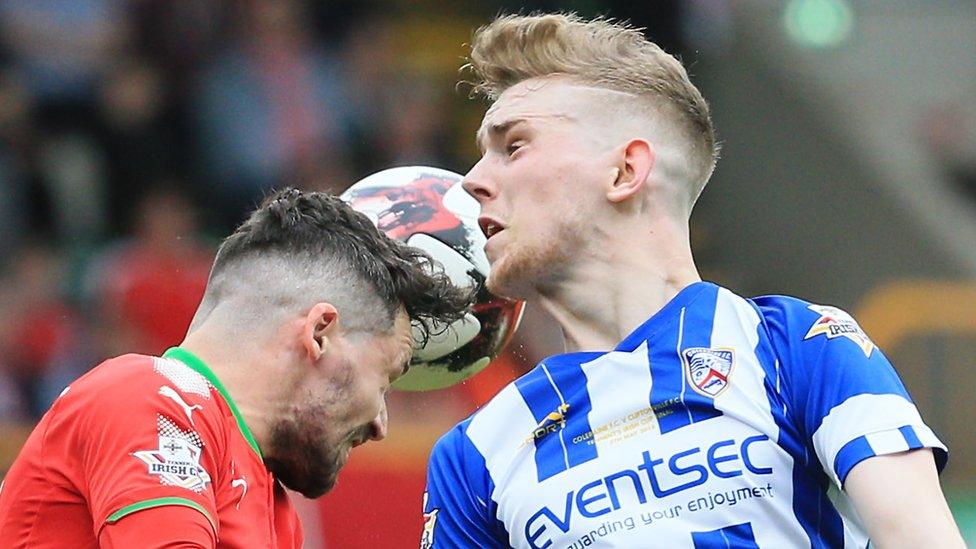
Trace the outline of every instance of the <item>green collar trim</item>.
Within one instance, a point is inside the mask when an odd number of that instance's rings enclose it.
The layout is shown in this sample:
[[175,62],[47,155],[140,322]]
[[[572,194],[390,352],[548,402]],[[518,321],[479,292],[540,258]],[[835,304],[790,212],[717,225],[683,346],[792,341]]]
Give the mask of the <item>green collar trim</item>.
[[172,347],[165,352],[162,356],[163,358],[174,359],[178,360],[205,377],[217,390],[222,396],[230,408],[237,422],[239,428],[244,437],[255,452],[263,459],[262,454],[250,430],[244,421],[235,403],[228,393],[223,385],[208,366],[198,357],[186,349],[179,347]]

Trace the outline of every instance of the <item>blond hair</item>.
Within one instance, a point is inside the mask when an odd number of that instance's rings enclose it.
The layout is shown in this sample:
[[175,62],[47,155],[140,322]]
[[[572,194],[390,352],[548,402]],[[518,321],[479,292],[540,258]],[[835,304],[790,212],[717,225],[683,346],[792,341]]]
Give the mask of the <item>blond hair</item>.
[[697,188],[691,189],[693,201],[699,195],[714,167],[719,153],[708,105],[700,92],[691,82],[685,69],[679,61],[645,38],[639,29],[602,18],[587,20],[570,14],[514,15],[501,16],[475,32],[471,47],[470,62],[465,67],[475,74],[474,92],[494,100],[509,87],[528,79],[553,75],[564,75],[589,85],[631,94],[648,101],[659,110],[673,113],[691,145],[693,160],[697,166],[695,181]]

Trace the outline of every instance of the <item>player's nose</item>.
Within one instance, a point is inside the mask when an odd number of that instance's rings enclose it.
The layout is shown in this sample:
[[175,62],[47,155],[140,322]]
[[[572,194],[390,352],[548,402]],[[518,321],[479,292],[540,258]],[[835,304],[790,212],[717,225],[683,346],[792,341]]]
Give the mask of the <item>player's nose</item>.
[[482,159],[469,170],[462,182],[462,188],[480,203],[482,203],[495,197],[497,192],[494,186],[490,184],[486,171],[483,166],[484,160]]
[[374,441],[380,441],[387,437],[388,431],[388,415],[387,408],[384,406],[376,417],[370,422],[368,438]]

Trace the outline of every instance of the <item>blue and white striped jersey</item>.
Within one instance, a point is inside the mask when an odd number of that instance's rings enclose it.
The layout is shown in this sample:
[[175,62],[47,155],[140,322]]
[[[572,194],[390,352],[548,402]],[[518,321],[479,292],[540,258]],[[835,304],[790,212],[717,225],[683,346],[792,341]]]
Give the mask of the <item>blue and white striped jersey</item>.
[[780,296],[744,299],[712,283],[691,284],[610,352],[583,352],[552,356],[500,392],[490,403],[442,437],[433,450],[429,466],[422,547],[505,547],[532,548],[627,547],[705,548],[864,547],[868,541],[842,488],[849,470],[869,457],[925,447],[933,448],[940,470],[946,462],[946,449],[922,419],[890,363],[845,311]]

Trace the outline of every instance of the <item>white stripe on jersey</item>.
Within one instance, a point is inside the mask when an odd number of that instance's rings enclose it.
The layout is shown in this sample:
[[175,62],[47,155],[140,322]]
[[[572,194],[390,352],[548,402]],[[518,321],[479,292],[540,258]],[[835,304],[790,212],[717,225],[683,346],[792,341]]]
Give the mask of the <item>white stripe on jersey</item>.
[[[517,386],[513,383],[507,386],[473,417],[466,432],[468,438],[485,459],[487,470],[496,488],[489,496],[498,506],[498,519],[507,525],[512,524],[523,503],[512,498],[504,500],[497,487],[514,486],[532,486],[538,483],[535,466],[535,444],[531,441],[524,443],[527,438],[531,439],[537,424],[532,413],[518,391]],[[515,544],[517,532],[511,532],[510,543]],[[517,493],[510,490],[507,494]]]
[[890,430],[866,435],[866,440],[871,447],[875,454],[879,455],[895,453],[907,451],[910,447],[903,434],[897,430]]
[[[649,397],[653,384],[648,365],[648,349],[646,341],[631,353],[619,352],[609,353],[581,366],[587,380],[587,389],[591,404],[591,410],[588,416],[590,427],[594,430],[626,420],[627,416],[639,410],[644,410],[650,406]],[[615,451],[610,442],[595,436],[598,454],[602,455]],[[660,431],[656,417],[651,413],[646,416],[652,421],[652,431],[656,433]],[[594,387],[615,387],[614,391],[600,390],[593,390]]]
[[[734,417],[768,435],[773,442],[779,442],[780,430],[772,414],[764,382],[766,375],[755,352],[759,342],[758,327],[760,323],[759,315],[748,302],[725,289],[719,289],[716,303],[714,321],[711,337],[711,348],[727,348],[736,350],[734,371],[730,375],[730,386],[715,398],[715,407],[729,417]],[[797,547],[803,545],[809,546],[810,541],[792,509],[793,493],[793,482],[783,482],[776,486],[785,493],[782,498],[765,501],[777,510],[774,515],[778,523],[776,528],[767,528],[760,522],[753,522],[753,530],[758,547]],[[766,459],[779,461],[777,470],[792,471],[794,466],[793,458],[785,452],[770,452]]]
[[[516,472],[510,466],[522,452],[527,452],[528,456],[522,459],[523,463],[534,464],[535,444],[522,444],[527,437],[531,437],[537,425],[531,411],[525,403],[514,384],[509,384],[481,410],[472,419],[467,430],[467,436],[485,459],[487,469],[496,486],[509,482],[509,477]],[[534,469],[527,472],[531,474],[524,479],[526,482],[537,483]]]
[[[902,396],[893,394],[861,394],[849,398],[839,405],[832,408],[812,437],[813,444],[824,470],[828,472],[834,483],[840,486],[840,481],[834,468],[836,456],[846,443],[864,435],[891,430],[907,425],[913,426],[924,444],[933,440],[922,438],[922,433],[932,433],[924,424],[915,406]],[[938,447],[944,447],[939,442]]]

